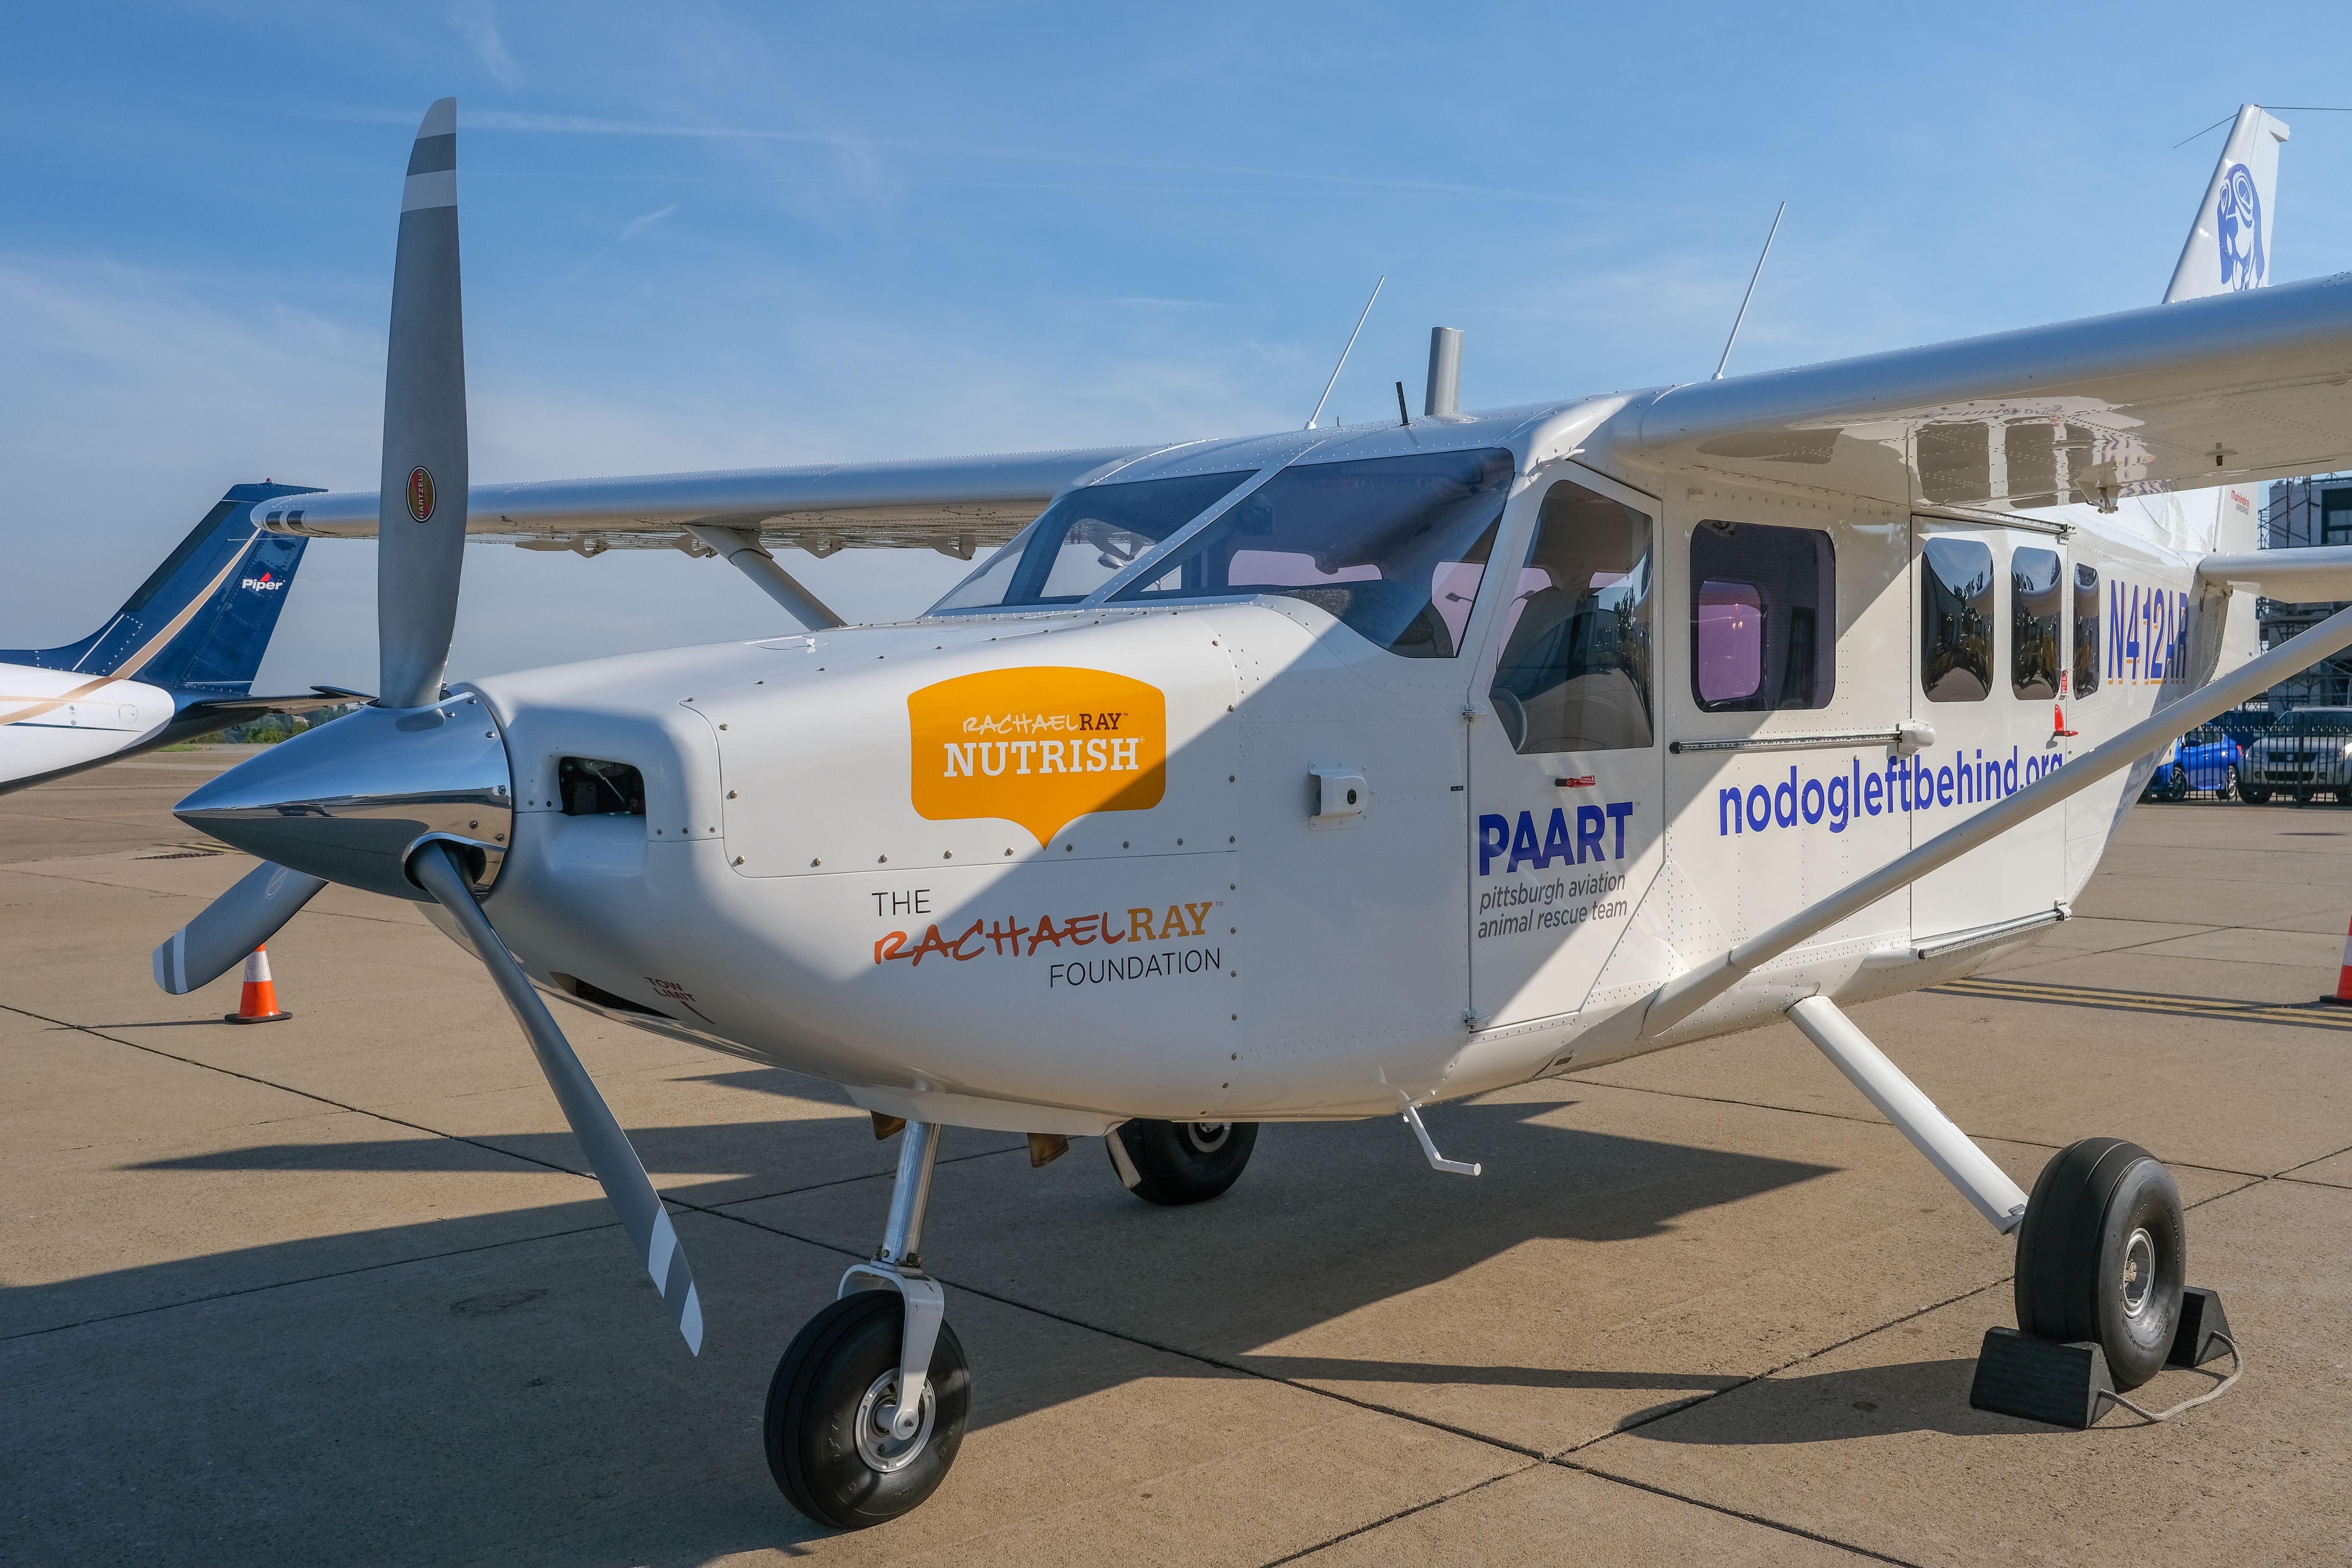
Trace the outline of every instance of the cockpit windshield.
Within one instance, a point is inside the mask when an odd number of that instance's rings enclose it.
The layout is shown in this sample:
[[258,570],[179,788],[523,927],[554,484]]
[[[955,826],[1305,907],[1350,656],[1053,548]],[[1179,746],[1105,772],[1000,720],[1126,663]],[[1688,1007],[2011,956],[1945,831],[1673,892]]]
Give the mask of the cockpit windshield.
[[1068,492],[934,607],[933,613],[973,608],[1040,606],[1076,603],[1253,476],[1250,470],[1090,486]]
[[[1487,563],[1515,465],[1508,451],[1496,448],[1307,464],[1282,470],[1181,539],[1108,596],[1112,603],[1154,605],[1200,598],[1279,594],[1314,603],[1380,647],[1407,657],[1454,658]],[[1099,589],[1250,478],[1230,474],[1097,486],[1071,493],[935,608],[942,610],[1068,604]]]

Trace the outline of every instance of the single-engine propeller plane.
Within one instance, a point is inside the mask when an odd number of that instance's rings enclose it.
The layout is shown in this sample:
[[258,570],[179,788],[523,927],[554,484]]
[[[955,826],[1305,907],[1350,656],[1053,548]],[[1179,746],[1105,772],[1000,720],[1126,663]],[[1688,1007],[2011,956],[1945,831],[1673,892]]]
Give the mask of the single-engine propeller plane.
[[[690,1349],[704,1332],[694,1279],[661,1201],[542,997],[833,1079],[903,1143],[881,1243],[786,1350],[768,1397],[767,1458],[793,1504],[836,1527],[897,1517],[941,1484],[968,1417],[966,1361],[920,1247],[940,1128],[1029,1133],[1035,1159],[1097,1136],[1126,1186],[1160,1205],[1213,1198],[1236,1179],[1264,1122],[1397,1116],[1442,1172],[1425,1107],[1790,1017],[2000,1233],[2017,1233],[2019,1328],[2043,1340],[2095,1342],[2122,1389],[2163,1365],[2186,1309],[2183,1210],[2163,1165],[2113,1138],[2071,1146],[2023,1192],[1851,1023],[1846,1006],[1963,976],[2064,918],[2167,740],[2352,642],[2352,610],[2256,657],[2251,598],[2352,599],[2352,549],[2256,552],[2253,486],[2352,461],[2352,275],[2266,287],[2276,161],[2287,128],[2252,105],[2237,120],[2164,303],[2119,314],[1804,367],[1475,413],[1457,409],[1455,345],[1441,335],[1420,417],[1126,449],[491,486],[468,484],[453,100],[439,102],[415,141],[399,226],[379,492],[277,497],[259,516],[290,536],[378,536],[381,688],[374,705],[247,762],[182,802],[182,818],[267,862],[157,951],[157,978],[176,994],[224,973],[329,880],[413,901],[490,970]],[[474,535],[581,551],[657,543],[722,556],[771,591],[806,631],[443,684],[465,542]],[[928,546],[977,562],[960,587],[908,622],[845,626],[774,562],[778,547]]]

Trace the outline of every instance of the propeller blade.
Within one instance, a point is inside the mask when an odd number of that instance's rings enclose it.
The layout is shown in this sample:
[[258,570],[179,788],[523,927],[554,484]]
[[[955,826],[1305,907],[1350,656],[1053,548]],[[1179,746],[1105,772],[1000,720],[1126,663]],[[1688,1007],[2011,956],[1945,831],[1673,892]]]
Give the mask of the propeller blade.
[[153,974],[158,986],[172,995],[186,994],[219,977],[271,938],[327,884],[320,878],[266,861],[214,900],[207,908],[153,951]]
[[408,866],[415,879],[452,915],[488,969],[524,1031],[579,1142],[692,1352],[698,1356],[703,1332],[702,1316],[691,1270],[666,1209],[621,1127],[543,1003],[478,904],[452,846],[436,839],[423,844]]
[[456,167],[456,100],[445,98],[427,110],[412,150],[399,224],[388,345],[380,490],[378,580],[379,700],[385,708],[408,709],[433,703],[440,697],[454,626],[463,563],[469,483]]

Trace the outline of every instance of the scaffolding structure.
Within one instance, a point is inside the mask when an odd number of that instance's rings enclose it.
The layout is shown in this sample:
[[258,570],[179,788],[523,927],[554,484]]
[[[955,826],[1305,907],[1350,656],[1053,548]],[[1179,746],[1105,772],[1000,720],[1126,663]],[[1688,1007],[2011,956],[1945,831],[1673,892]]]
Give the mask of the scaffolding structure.
[[[2352,545],[2352,474],[2340,473],[2272,482],[2262,515],[2261,548],[2286,549],[2329,545]],[[2280,683],[2264,695],[2272,713],[2315,706],[2352,706],[2352,651],[2347,649]],[[2343,604],[2289,604],[2261,597],[2257,602],[2256,617],[2262,647],[2276,647],[2342,607]]]

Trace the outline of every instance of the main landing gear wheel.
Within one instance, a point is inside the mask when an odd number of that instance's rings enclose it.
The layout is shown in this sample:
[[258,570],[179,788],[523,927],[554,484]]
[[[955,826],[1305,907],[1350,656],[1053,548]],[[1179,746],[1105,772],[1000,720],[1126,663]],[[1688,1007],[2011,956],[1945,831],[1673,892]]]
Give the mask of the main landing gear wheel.
[[969,1414],[969,1375],[962,1348],[951,1326],[940,1324],[920,1405],[921,1421],[910,1439],[892,1436],[905,1305],[897,1290],[865,1289],[834,1301],[803,1327],[780,1362],[767,1397],[764,1426],[765,1452],[776,1483],[794,1507],[815,1521],[845,1530],[870,1527],[895,1519],[920,1504],[940,1486],[958,1451]]
[[1132,1188],[1137,1196],[1159,1205],[1182,1205],[1220,1196],[1237,1180],[1250,1159],[1258,1131],[1257,1123],[1179,1122],[1134,1119],[1122,1124],[1114,1131],[1139,1179]]
[[2112,1138],[2093,1138],[2074,1143],[2051,1160],[2037,1181],[2018,1235],[2015,1300],[2019,1330],[2053,1341],[2099,1342],[2116,1389],[2127,1391],[2150,1380],[2165,1364],[2179,1325],[2185,1271],[2185,1226],[2180,1196],[2168,1170],[2139,1146]]

